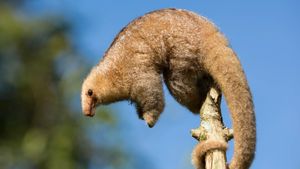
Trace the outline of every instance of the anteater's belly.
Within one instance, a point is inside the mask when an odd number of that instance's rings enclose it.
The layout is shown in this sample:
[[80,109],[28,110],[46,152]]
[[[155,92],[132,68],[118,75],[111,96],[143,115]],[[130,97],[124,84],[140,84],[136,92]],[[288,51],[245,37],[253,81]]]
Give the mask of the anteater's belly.
[[211,78],[210,78],[198,69],[197,64],[181,60],[176,60],[172,61],[168,70],[164,72],[164,76],[165,82],[170,92],[178,102],[187,108],[194,113],[199,113],[201,107],[203,103],[209,88],[211,85]]

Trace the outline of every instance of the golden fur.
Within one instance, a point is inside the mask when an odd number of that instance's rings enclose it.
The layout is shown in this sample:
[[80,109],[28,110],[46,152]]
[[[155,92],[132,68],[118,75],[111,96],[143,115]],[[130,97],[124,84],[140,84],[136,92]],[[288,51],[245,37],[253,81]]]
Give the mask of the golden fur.
[[[255,118],[251,93],[247,83],[246,78],[240,63],[234,52],[230,47],[226,39],[212,23],[205,18],[189,11],[177,9],[164,9],[149,13],[135,20],[125,27],[118,35],[97,66],[95,66],[85,80],[82,87],[82,103],[83,111],[86,115],[93,116],[95,107],[100,104],[105,104],[121,100],[129,100],[135,103],[139,117],[147,122],[150,127],[155,124],[163,110],[164,102],[162,87],[162,80],[163,78],[170,92],[177,101],[194,113],[198,113],[210,86],[216,83],[224,95],[232,117],[235,141],[233,158],[229,166],[232,169],[248,169],[254,157],[256,138]],[[200,151],[196,150],[195,158],[203,155],[196,153]],[[209,143],[205,144],[210,148]]]

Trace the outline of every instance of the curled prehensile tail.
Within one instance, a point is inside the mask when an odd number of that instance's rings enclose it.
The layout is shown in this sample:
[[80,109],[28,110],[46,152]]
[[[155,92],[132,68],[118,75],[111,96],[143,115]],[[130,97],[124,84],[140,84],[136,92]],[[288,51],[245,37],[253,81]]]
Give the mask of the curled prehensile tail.
[[197,169],[205,169],[205,165],[204,161],[205,159],[205,155],[208,151],[215,150],[221,150],[226,151],[227,147],[227,143],[226,142],[214,141],[208,140],[210,141],[201,141],[201,143],[197,144],[197,145],[194,150],[192,156],[192,162],[196,168]]
[[231,48],[224,46],[217,46],[210,51],[205,58],[204,62],[204,66],[207,71],[213,78],[217,83],[219,87],[225,96],[228,107],[231,114],[234,132],[234,154],[231,162],[229,165],[229,169],[242,169],[249,168],[254,157],[255,148],[256,144],[256,136],[255,119],[254,108],[251,94],[245,75],[241,66],[240,62]]

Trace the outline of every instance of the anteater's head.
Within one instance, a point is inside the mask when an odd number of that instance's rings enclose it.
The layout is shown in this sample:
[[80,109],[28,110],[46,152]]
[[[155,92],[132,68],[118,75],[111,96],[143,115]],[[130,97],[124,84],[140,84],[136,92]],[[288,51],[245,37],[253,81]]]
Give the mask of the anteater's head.
[[84,81],[82,87],[81,98],[82,110],[85,115],[91,117],[95,115],[95,111],[97,106],[101,104],[107,104],[107,98],[109,94],[109,93],[108,89],[111,87],[109,83],[108,82],[107,78],[98,71],[96,67],[91,70],[91,71]]

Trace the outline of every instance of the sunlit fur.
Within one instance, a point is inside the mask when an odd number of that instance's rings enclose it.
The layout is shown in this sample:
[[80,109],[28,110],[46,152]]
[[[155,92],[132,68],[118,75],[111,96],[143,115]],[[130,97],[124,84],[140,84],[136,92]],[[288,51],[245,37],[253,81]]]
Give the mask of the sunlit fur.
[[[95,105],[109,103],[121,100],[129,100],[135,103],[139,117],[147,122],[150,127],[155,124],[164,107],[164,101],[162,87],[162,81],[164,80],[170,92],[178,102],[194,113],[198,113],[199,110],[210,86],[217,85],[224,95],[231,114],[235,141],[233,158],[229,166],[230,169],[248,169],[254,157],[256,138],[255,118],[251,93],[247,83],[246,78],[240,63],[234,52],[230,47],[226,39],[212,23],[205,18],[187,10],[165,9],[149,13],[135,20],[128,25],[120,32],[111,45],[98,65],[94,67],[84,82],[82,89],[82,107],[86,115],[93,115]],[[198,158],[205,153],[196,154],[203,151],[197,149],[194,158]],[[91,97],[86,94],[90,88],[94,91]],[[217,144],[207,142],[205,146],[212,147]]]

